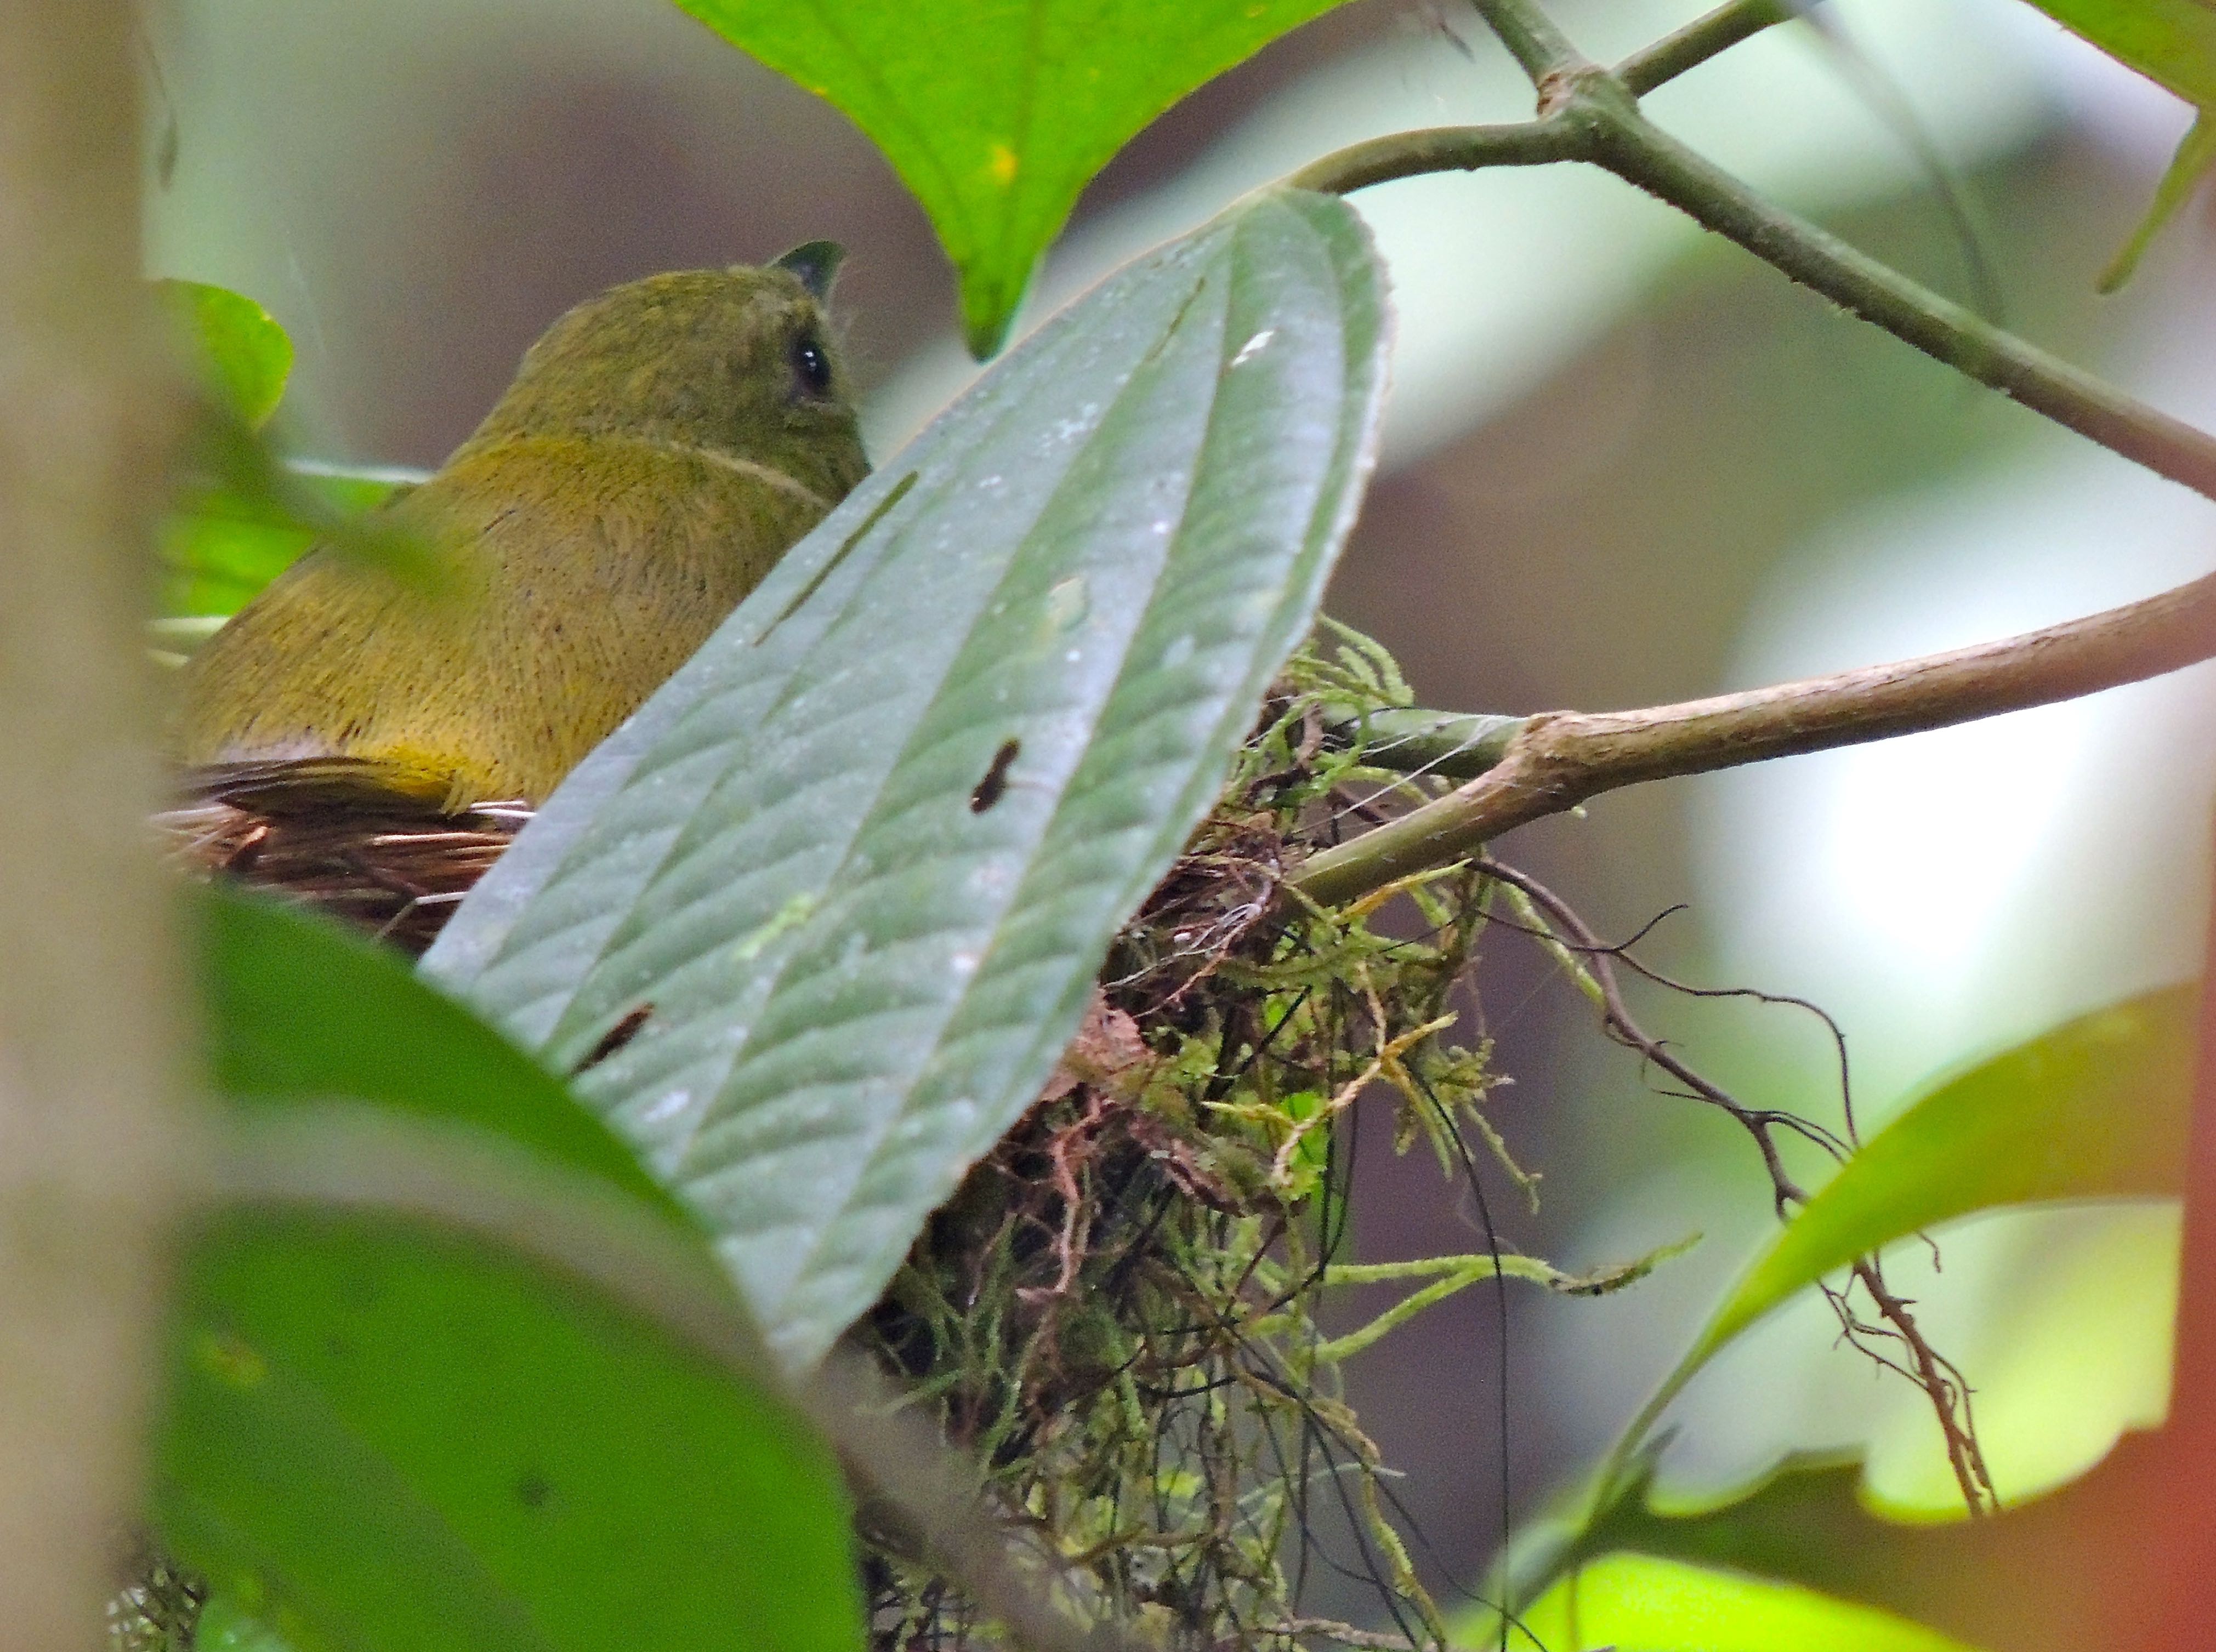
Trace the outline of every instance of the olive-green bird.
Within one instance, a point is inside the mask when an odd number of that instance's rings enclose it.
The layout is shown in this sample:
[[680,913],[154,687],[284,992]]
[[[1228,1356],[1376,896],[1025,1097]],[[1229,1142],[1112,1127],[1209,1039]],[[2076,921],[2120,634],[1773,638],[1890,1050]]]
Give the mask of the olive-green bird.
[[615,288],[567,312],[526,353],[514,381],[484,421],[430,479],[388,502],[382,525],[452,567],[451,590],[431,593],[326,546],[308,553],[214,635],[188,666],[176,748],[201,789],[274,810],[367,792],[450,812],[492,799],[540,803],[569,770],[680,665],[799,538],[868,473],[856,418],[822,308],[840,252],[816,242],[764,267],[666,273]]

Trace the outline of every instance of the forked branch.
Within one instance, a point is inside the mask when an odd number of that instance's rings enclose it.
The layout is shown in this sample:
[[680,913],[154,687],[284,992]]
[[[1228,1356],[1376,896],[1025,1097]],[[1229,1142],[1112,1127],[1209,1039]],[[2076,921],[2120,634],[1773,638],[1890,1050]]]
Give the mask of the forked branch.
[[[1629,88],[1609,71],[1573,56],[1535,75],[1542,113],[1525,123],[1419,130],[1378,138],[1320,158],[1287,179],[1292,186],[1337,194],[1427,173],[1578,161],[1598,166],[1677,208],[1844,309],[1961,372],[2099,444],[2207,497],[2216,498],[2216,438],[2168,415],[1922,286],[1773,203],[1647,120]],[[1514,36],[1519,58],[1551,64],[1544,42],[1560,38],[1528,32]],[[1506,0],[1487,0],[1482,9],[1524,18],[1534,9]],[[1648,68],[1634,58],[1644,80],[1673,68],[1669,59]]]
[[[1578,52],[1534,0],[1474,0],[1480,12],[1533,81],[1539,114],[1524,124],[1425,130],[1388,136],[1323,157],[1292,176],[1294,186],[1339,193],[1423,173],[1575,160],[1600,166],[1662,200],[1862,318],[2120,455],[2216,500],[2216,438],[2153,408],[1928,290],[1768,200],[1647,120],[1636,97],[1784,17],[1784,0],[1733,0],[1608,71]],[[2216,654],[2216,576],[2152,599],[2002,642],[1753,691],[1630,712],[1539,714],[1504,741],[1496,729],[1481,757],[1499,759],[1456,791],[1308,862],[1291,880],[1312,900],[1346,901],[1412,873],[1465,857],[1497,834],[1625,785],[1930,729],[2067,698],[2165,672]]]

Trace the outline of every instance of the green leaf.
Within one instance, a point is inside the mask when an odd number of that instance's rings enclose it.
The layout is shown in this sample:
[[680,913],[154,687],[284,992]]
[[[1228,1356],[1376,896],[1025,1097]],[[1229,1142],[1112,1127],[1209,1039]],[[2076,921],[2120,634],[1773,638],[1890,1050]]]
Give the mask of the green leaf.
[[444,572],[422,545],[380,529],[364,514],[398,488],[422,479],[417,473],[280,460],[262,428],[280,400],[292,360],[292,346],[280,327],[255,302],[220,287],[170,279],[155,284],[187,341],[186,348],[211,396],[195,433],[188,476],[161,531],[162,614],[173,617],[212,618],[234,613],[319,539],[385,568],[401,579],[435,587]]
[[684,1221],[688,1219],[600,1118],[578,1102],[562,1082],[460,1004],[428,986],[392,949],[375,945],[327,918],[266,897],[216,887],[198,896],[208,1071],[218,1089],[234,1104],[247,1108],[296,1106],[304,1099],[345,1097],[414,1116],[476,1127],[630,1194]]
[[1111,937],[1166,869],[1211,801],[1267,682],[1310,621],[1373,456],[1385,334],[1381,283],[1359,220],[1337,200],[1272,190],[1114,276],[1011,355],[792,552],[696,658],[574,775],[457,914],[424,967],[562,1067],[645,1004],[644,1029],[578,1086],[702,1219],[781,1356],[809,1362],[878,1296],[927,1214],[1031,1102],[1070,1036]]
[[[1641,1554],[1616,1553],[1601,1557],[1557,1584],[1519,1618],[1524,1633],[1510,1635],[1509,1645],[1516,1649],[1610,1647],[1614,1652],[1972,1652],[1962,1642],[1877,1608],[1837,1599],[1800,1587]],[[1481,1638],[1487,1613],[1456,1638],[1465,1648],[1499,1643]]]
[[2031,0],[2040,9],[2118,60],[2161,84],[2196,108],[2197,119],[2176,153],[2145,218],[2096,283],[2102,292],[2114,292],[2128,280],[2149,243],[2182,206],[2216,162],[2216,130],[2212,130],[2210,112],[2216,107],[2216,9],[2205,0]]
[[840,107],[877,144],[926,212],[962,279],[962,308],[971,350],[982,359],[999,347],[1039,257],[1065,223],[1083,187],[1142,128],[1182,97],[1340,0],[1235,0],[1234,3],[1180,3],[1179,0],[1032,0],[1020,7],[996,0],[843,0],[836,6],[765,0],[677,0],[678,4],[744,51]]
[[289,335],[257,302],[227,289],[195,281],[168,279],[155,283],[162,301],[180,327],[191,362],[206,390],[224,408],[249,429],[258,429],[274,411],[283,395],[294,356]]
[[193,1638],[191,1652],[302,1652],[299,1643],[286,1636],[282,1627],[265,1621],[233,1593],[212,1594],[200,1611]]
[[[156,1462],[154,1513],[165,1546],[300,1647],[362,1652],[476,1652],[482,1648],[855,1652],[864,1641],[847,1508],[831,1454],[776,1401],[576,1280],[424,1220],[255,1209],[225,1213],[198,1234],[187,1269]],[[621,1145],[551,1077],[397,961],[318,919],[233,895],[214,894],[201,916],[212,1076],[238,1108],[265,1114],[358,1096],[393,1113],[496,1133],[553,1179],[581,1174],[672,1211]]]
[[2216,9],[2201,0],[2032,0],[2038,9],[2116,59],[2159,83],[2197,108],[2216,104]]
[[[316,543],[334,521],[359,517],[396,491],[423,479],[418,472],[293,462],[284,466],[285,498],[272,497],[272,490],[212,479],[191,491],[163,523],[160,532],[163,613],[175,616],[228,616],[236,612]],[[292,490],[314,502],[311,509]]]
[[2097,290],[2105,294],[2118,291],[2131,279],[2151,242],[2185,204],[2216,164],[2216,121],[2205,111],[2198,115],[2174,156],[2139,227],[2096,281]]
[[165,1545],[220,1588],[247,1582],[280,1599],[324,1644],[367,1652],[478,1652],[489,1647],[591,1652],[618,1646],[645,1652],[859,1652],[863,1635],[846,1513],[831,1455],[778,1404],[614,1305],[522,1260],[416,1223],[255,1213],[215,1221],[194,1246],[170,1366],[168,1414],[156,1459],[155,1512]]

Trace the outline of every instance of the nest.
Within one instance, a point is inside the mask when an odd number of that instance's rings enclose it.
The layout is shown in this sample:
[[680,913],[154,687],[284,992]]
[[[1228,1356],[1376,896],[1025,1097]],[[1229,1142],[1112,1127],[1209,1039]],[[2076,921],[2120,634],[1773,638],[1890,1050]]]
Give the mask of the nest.
[[450,815],[397,800],[387,806],[354,798],[325,808],[272,807],[249,789],[228,795],[206,795],[153,817],[165,857],[192,874],[233,878],[323,909],[416,956],[427,949],[460,901],[502,854],[533,812],[521,803],[489,802]]
[[[1444,1643],[1445,1625],[1415,1575],[1384,1465],[1338,1388],[1339,1348],[1315,1319],[1328,1265],[1345,1231],[1347,1166],[1334,1122],[1361,1094],[1382,1087],[1399,1102],[1402,1149],[1428,1139],[1451,1175],[1470,1168],[1469,1136],[1498,1145],[1476,1110],[1493,1084],[1482,1041],[1464,1049],[1444,1041],[1487,893],[1474,875],[1450,872],[1402,885],[1424,921],[1414,939],[1370,929],[1387,897],[1324,911],[1287,897],[1285,871],[1351,816],[1412,787],[1326,741],[1320,705],[1406,698],[1382,653],[1351,636],[1332,661],[1311,649],[1293,661],[1210,817],[1115,944],[1080,1032],[1039,1101],[933,1219],[859,1338],[902,1377],[979,1465],[988,1496],[1031,1551],[1040,1578],[1083,1617],[1119,1622],[1161,1645],[1225,1649],[1333,1640],[1357,1645]],[[898,1544],[876,1538],[868,1551],[874,1633],[885,1650],[992,1643],[990,1626]],[[1368,1579],[1388,1636],[1302,1616],[1308,1574],[1325,1565]]]
[[[1444,1645],[1447,1631],[1413,1567],[1380,1456],[1339,1395],[1336,1348],[1315,1319],[1327,1269],[1345,1231],[1347,1168],[1338,1120],[1361,1094],[1382,1086],[1398,1100],[1401,1150],[1427,1140],[1450,1176],[1470,1171],[1470,1139],[1499,1146],[1478,1110],[1493,1084],[1484,1046],[1445,1041],[1488,890],[1468,870],[1423,876],[1343,909],[1317,909],[1287,894],[1285,875],[1311,848],[1419,786],[1364,764],[1360,742],[1327,737],[1323,708],[1404,705],[1409,698],[1388,655],[1345,632],[1330,649],[1312,644],[1286,668],[1210,818],[1114,944],[1080,1032],[1036,1104],[933,1218],[877,1307],[853,1331],[977,1465],[983,1494],[1053,1592],[1081,1618],[1121,1623],[1161,1645],[1226,1649],[1328,1640],[1374,1648],[1381,1635],[1300,1616],[1308,1573],[1326,1564],[1369,1578],[1394,1643]],[[317,904],[410,951],[420,951],[529,815],[495,804],[452,817],[408,808],[293,810],[249,787],[215,786],[157,822],[176,860]],[[993,1628],[896,1532],[871,1529],[860,1532],[875,1643],[888,1652],[1000,1643]],[[1414,938],[1370,927],[1394,894],[1412,900],[1423,922]]]

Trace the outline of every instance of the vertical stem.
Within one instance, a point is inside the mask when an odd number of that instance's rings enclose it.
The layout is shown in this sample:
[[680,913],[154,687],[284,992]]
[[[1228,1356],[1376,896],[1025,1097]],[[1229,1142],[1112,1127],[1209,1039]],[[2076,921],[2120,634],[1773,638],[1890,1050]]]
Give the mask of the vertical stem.
[[1476,9],[1536,87],[1542,87],[1549,78],[1591,65],[1534,0],[1473,0]]
[[134,1510],[169,1225],[182,1177],[174,965],[163,925],[167,905],[143,825],[157,791],[140,627],[150,519],[163,476],[172,404],[138,276],[138,138],[127,0],[0,0],[0,1622],[9,1649],[81,1652],[101,1645],[114,1558]]

